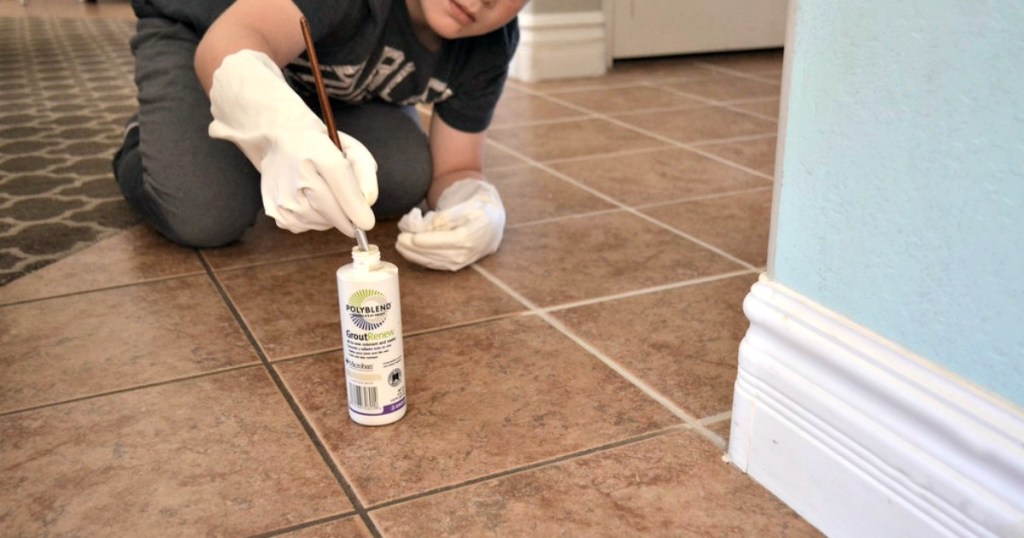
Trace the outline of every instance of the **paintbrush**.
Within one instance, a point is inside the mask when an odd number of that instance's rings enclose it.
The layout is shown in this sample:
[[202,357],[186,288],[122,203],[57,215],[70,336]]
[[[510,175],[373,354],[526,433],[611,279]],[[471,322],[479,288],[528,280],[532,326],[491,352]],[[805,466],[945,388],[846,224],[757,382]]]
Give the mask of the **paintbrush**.
[[[344,154],[337,131],[333,114],[323,80],[308,23],[305,17],[300,17],[300,24],[318,95],[323,118],[330,138],[337,148]],[[359,250],[368,251],[368,242],[365,232],[359,228],[355,228],[355,235]]]

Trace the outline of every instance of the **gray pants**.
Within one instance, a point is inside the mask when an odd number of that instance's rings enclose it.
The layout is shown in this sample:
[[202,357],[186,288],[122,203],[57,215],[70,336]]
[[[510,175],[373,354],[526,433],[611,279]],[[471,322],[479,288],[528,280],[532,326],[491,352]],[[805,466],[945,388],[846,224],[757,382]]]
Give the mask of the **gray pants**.
[[[139,93],[138,129],[129,130],[114,160],[114,174],[127,201],[145,221],[170,240],[191,247],[218,247],[236,240],[255,223],[262,210],[259,173],[233,143],[209,138],[207,129],[212,120],[209,101],[194,72],[193,61],[199,38],[189,27],[164,19],[141,18],[131,44],[136,66],[135,79]],[[338,129],[358,139],[370,150],[378,164],[379,199],[373,208],[378,219],[395,219],[423,201],[429,187],[432,167],[428,144],[414,107],[399,107],[381,102],[354,106],[331,102]],[[316,99],[306,100],[316,114],[321,113]]]

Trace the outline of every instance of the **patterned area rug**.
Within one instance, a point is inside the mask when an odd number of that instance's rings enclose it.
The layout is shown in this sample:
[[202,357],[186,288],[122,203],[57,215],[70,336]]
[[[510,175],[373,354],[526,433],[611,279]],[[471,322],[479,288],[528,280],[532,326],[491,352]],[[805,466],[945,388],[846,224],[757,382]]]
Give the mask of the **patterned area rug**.
[[111,171],[111,158],[120,144],[124,121],[136,108],[132,60],[128,43],[134,29],[133,21],[88,19],[0,18],[0,286],[139,222],[120,195]]

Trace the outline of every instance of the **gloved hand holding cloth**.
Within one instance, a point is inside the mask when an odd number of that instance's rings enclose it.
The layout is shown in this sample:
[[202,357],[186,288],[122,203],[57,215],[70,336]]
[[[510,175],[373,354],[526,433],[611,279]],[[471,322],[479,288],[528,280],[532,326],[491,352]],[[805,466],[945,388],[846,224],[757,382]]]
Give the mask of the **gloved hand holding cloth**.
[[378,195],[376,162],[368,150],[355,139],[339,131],[343,154],[330,139],[325,124],[287,84],[279,67],[265,54],[251,50],[242,50],[226,57],[214,73],[210,91],[211,111],[214,119],[209,128],[209,136],[234,142],[261,173],[261,190],[265,212],[276,220],[278,226],[295,233],[336,228],[351,238],[356,229],[371,230],[376,220],[371,208]]
[[417,207],[401,218],[398,225],[400,232],[396,246],[399,252],[408,260],[433,269],[457,271],[496,251],[500,245],[506,220],[506,214],[501,199],[495,186],[481,179],[471,178],[458,180],[444,190],[438,200],[435,210],[424,213]]

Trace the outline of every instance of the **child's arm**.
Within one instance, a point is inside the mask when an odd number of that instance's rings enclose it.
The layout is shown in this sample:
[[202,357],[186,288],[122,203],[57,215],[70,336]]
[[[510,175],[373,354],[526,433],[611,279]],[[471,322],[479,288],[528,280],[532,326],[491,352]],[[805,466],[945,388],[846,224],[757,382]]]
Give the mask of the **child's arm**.
[[429,208],[434,208],[442,192],[456,181],[468,178],[483,178],[484,145],[486,138],[486,132],[468,133],[460,131],[448,125],[436,113],[432,116],[430,128],[430,148],[433,165],[433,177],[427,200]]
[[204,89],[209,92],[212,84],[213,74],[226,56],[244,49],[249,49],[264,53],[280,67],[295,59],[304,49],[304,42],[299,23],[302,13],[291,0],[238,0],[217,19],[203,37],[197,49],[195,60],[196,73]]

